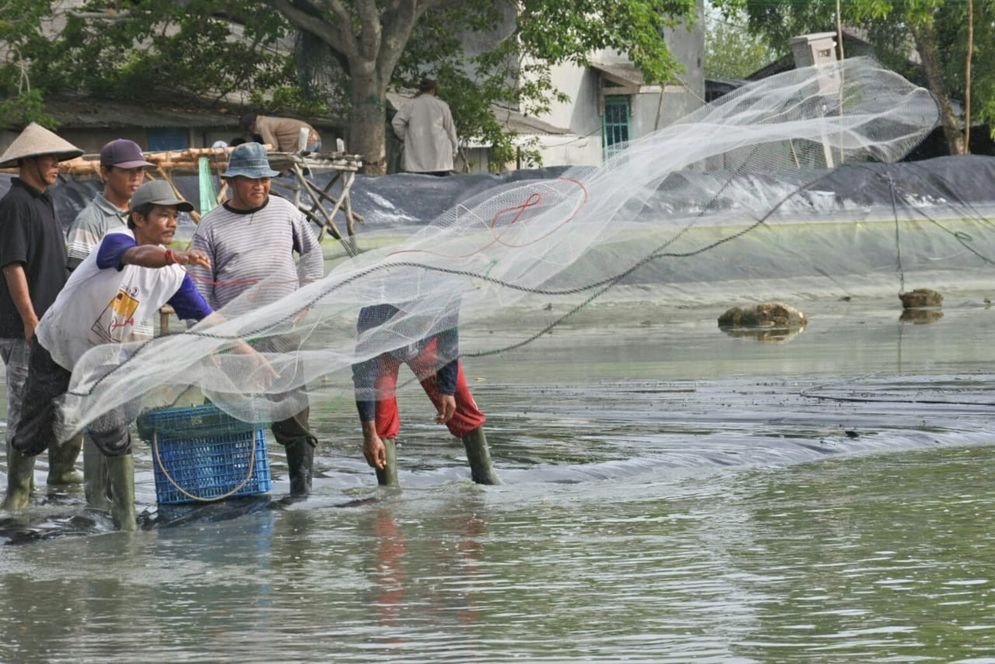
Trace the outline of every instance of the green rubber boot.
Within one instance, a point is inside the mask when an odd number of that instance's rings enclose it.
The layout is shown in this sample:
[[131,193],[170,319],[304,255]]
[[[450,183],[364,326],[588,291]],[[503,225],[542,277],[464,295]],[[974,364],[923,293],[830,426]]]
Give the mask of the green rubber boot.
[[396,446],[395,439],[385,437],[382,441],[386,450],[386,466],[382,469],[376,469],[376,474],[379,485],[395,487],[399,486],[397,470],[397,465]]
[[111,514],[115,527],[121,531],[137,531],[137,522],[134,501],[134,468],[133,457],[130,453],[122,455],[105,457],[111,493]]
[[83,483],[83,475],[74,467],[83,445],[83,434],[78,434],[61,445],[49,447],[48,451],[49,467],[47,481],[48,485],[71,485]]
[[501,484],[494,470],[490,456],[487,441],[482,427],[478,427],[462,438],[470,468],[473,481],[479,484],[492,485],[497,485]]
[[309,495],[312,487],[314,446],[308,438],[299,438],[287,444],[285,448],[289,471],[290,487],[290,496],[295,497],[301,497]]
[[26,455],[14,449],[7,444],[7,472],[8,480],[6,493],[0,509],[11,511],[19,511],[27,507],[33,487],[33,480],[35,461],[35,457]]
[[106,457],[88,436],[84,436],[83,449],[84,489],[87,505],[92,508],[104,511],[111,511],[110,490]]

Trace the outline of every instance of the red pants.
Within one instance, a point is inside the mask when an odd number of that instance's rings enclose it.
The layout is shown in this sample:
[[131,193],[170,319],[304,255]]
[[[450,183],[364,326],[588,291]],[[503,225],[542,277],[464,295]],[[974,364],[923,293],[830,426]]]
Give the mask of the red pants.
[[[377,434],[382,438],[395,438],[400,430],[400,419],[396,397],[396,387],[399,369],[402,361],[387,353],[378,358],[379,366],[378,377],[375,384],[375,390],[377,397],[375,422]],[[478,408],[470,392],[461,366],[459,362],[455,395],[456,412],[447,424],[452,435],[461,438],[484,424],[486,417]],[[417,376],[426,376],[419,381],[437,410],[441,402],[442,394],[438,391],[435,371],[438,367],[436,356],[436,344],[433,339],[419,355],[410,361],[406,362]]]

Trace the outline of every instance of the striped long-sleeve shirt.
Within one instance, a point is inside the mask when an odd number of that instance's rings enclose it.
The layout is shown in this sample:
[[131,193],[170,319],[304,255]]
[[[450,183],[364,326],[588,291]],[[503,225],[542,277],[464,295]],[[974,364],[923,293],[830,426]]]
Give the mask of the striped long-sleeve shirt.
[[235,210],[227,205],[219,206],[204,216],[192,239],[191,249],[205,252],[210,257],[211,267],[190,266],[188,270],[199,290],[213,309],[221,309],[255,286],[260,285],[238,311],[249,310],[274,301],[298,289],[302,284],[322,278],[324,272],[321,248],[314,233],[303,214],[287,200],[271,195],[262,207],[252,210]]

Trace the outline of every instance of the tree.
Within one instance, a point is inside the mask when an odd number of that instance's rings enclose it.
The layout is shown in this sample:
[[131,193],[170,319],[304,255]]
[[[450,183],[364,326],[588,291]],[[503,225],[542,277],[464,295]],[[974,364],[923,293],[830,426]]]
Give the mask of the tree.
[[[70,14],[60,37],[30,54],[32,74],[46,92],[61,93],[72,91],[101,96],[126,96],[141,88],[145,96],[210,93],[218,98],[240,89],[254,89],[259,100],[276,100],[304,107],[345,108],[349,117],[347,142],[350,150],[362,154],[368,172],[383,172],[385,161],[386,93],[391,87],[412,86],[422,75],[434,75],[447,92],[462,136],[494,142],[500,159],[512,146],[490,111],[490,103],[501,103],[536,113],[559,94],[550,84],[549,67],[565,62],[584,63],[589,52],[610,47],[626,53],[650,81],[663,82],[678,69],[664,42],[662,30],[693,15],[695,0],[176,0],[88,0],[80,11]],[[337,70],[323,77],[332,84],[315,87],[302,75],[303,68],[288,55],[287,41],[298,30],[303,36],[298,54]],[[465,52],[463,35],[498,34],[488,49],[470,56]],[[510,15],[513,27],[505,34],[496,32]]]
[[49,17],[64,24],[56,38],[36,47],[29,55],[33,79],[50,94],[83,94],[100,98],[141,100],[150,103],[163,101],[218,100],[243,91],[268,96],[298,85],[296,75],[288,56],[274,48],[289,28],[277,17],[256,13],[257,4],[249,0],[192,0],[177,2],[161,2],[150,0],[92,0],[79,8]]
[[746,14],[738,9],[734,9],[724,16],[713,9],[706,13],[705,22],[705,59],[704,66],[706,77],[712,79],[742,79],[779,57],[781,53],[772,48],[764,37],[750,32]]
[[[663,27],[692,14],[693,0],[522,0],[509,6],[517,10],[516,28],[487,53],[470,60],[476,77],[467,76],[457,64],[464,48],[457,37],[462,30],[482,32],[499,28],[502,0],[266,0],[297,28],[323,43],[348,78],[350,118],[348,142],[352,149],[361,153],[373,172],[382,172],[384,166],[385,96],[399,69],[406,74],[435,69],[490,98],[532,102],[553,91],[548,83],[548,66],[568,62],[583,63],[591,51],[611,47],[626,52],[651,80],[662,81],[675,71],[676,65],[663,40]],[[521,91],[509,90],[509,65],[517,62],[530,62],[532,87]]]
[[0,126],[22,125],[35,121],[50,127],[55,127],[55,120],[44,113],[42,90],[33,84],[31,73],[31,54],[46,42],[42,29],[43,20],[51,14],[50,2],[39,0],[0,0],[0,72]]
[[[964,154],[965,148],[962,129],[951,101],[953,95],[965,97],[964,65],[967,54],[965,33],[967,24],[966,5],[962,0],[849,0],[840,3],[843,23],[865,29],[878,55],[884,63],[911,78],[923,80],[937,100],[944,134],[952,154]],[[801,34],[835,30],[835,3],[818,0],[715,0],[726,12],[742,6],[748,15],[751,28],[768,37],[777,48],[784,48],[791,37]],[[993,44],[995,17],[995,0],[981,0],[974,3],[975,36],[974,71],[979,74],[972,82],[972,95],[981,109],[981,118],[995,121],[995,48]],[[909,51],[915,51],[921,64],[910,67]]]

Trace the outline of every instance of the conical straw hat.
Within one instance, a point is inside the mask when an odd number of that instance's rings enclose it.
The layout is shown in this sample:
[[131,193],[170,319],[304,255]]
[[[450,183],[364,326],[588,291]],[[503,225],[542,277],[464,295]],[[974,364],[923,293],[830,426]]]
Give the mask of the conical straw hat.
[[17,137],[0,158],[0,168],[5,167],[16,166],[18,161],[23,158],[54,154],[60,161],[77,157],[83,154],[82,150],[36,123],[31,122]]

